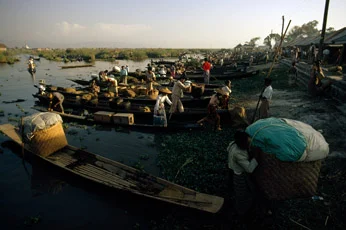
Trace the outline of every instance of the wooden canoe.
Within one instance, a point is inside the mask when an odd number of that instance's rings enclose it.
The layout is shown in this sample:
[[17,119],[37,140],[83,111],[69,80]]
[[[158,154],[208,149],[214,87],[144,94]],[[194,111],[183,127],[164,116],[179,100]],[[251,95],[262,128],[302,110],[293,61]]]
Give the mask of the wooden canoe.
[[[115,124],[111,119],[109,122],[102,122],[94,119],[93,113],[87,116],[83,116],[77,115],[73,113],[63,113],[56,111],[50,111],[53,113],[59,114],[65,120],[71,121],[75,121],[81,123],[88,124],[92,125],[96,123],[97,124],[107,125],[107,127],[127,127],[131,129],[152,132],[158,132],[160,131],[165,132],[169,131],[192,130],[196,130],[201,129],[204,127],[196,123],[188,122],[168,121],[167,127],[153,125],[152,120],[150,122],[152,123],[143,123],[135,122],[138,120],[134,116],[134,124],[122,123]],[[40,106],[31,107],[40,112],[48,112],[47,108]]]
[[[79,176],[115,189],[129,192],[141,196],[181,206],[200,210],[212,213],[218,212],[221,208],[224,202],[222,197],[201,193],[168,181],[120,163],[69,145],[46,157],[35,155],[54,165]],[[0,126],[0,131],[16,142],[19,146],[23,146],[21,138],[12,124],[4,124]],[[34,154],[28,145],[24,145],[24,148],[31,153]]]
[[60,66],[62,69],[75,68],[91,67],[95,66],[92,64],[84,64],[82,65],[72,65]]

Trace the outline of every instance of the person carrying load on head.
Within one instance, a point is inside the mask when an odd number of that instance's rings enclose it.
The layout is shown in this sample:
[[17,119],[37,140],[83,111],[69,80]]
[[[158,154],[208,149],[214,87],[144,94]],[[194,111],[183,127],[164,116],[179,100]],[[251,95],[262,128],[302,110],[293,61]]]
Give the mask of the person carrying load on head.
[[52,106],[53,102],[57,101],[53,106],[54,109],[59,103],[60,108],[62,113],[64,113],[64,109],[62,104],[63,104],[64,99],[64,95],[58,92],[53,92],[48,95],[50,100],[49,107],[48,106],[48,111],[53,111]]
[[164,88],[159,89],[159,94],[156,100],[156,103],[154,109],[154,125],[162,126],[167,127],[167,120],[165,108],[165,102],[166,102],[170,105],[172,105],[172,103],[167,95],[173,93],[166,87]]

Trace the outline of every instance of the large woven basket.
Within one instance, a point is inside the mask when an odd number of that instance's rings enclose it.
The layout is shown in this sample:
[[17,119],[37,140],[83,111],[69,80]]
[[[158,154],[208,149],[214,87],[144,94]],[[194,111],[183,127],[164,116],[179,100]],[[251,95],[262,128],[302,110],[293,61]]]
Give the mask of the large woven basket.
[[257,151],[259,154],[258,162],[259,164],[253,174],[258,185],[264,196],[270,200],[285,200],[295,198],[304,198],[313,196],[316,193],[318,180],[321,166],[321,160],[309,162],[284,162],[279,160],[272,154],[263,153],[263,152],[257,149],[252,149],[252,151]]
[[44,157],[48,156],[64,147],[68,144],[67,141],[62,125],[59,121],[56,124],[44,130],[40,130],[35,132],[33,137],[30,142],[30,146],[32,150],[33,150],[35,154],[40,155]]

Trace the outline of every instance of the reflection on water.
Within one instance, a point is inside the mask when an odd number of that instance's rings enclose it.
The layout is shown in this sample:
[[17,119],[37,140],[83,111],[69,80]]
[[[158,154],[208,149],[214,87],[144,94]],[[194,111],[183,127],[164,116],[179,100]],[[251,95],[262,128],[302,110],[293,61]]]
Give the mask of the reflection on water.
[[[39,160],[31,160],[30,156],[25,154],[25,164],[20,156],[21,150],[12,151],[4,147],[4,153],[0,155],[0,187],[1,191],[0,198],[0,229],[8,229],[21,228],[27,217],[40,215],[43,219],[39,224],[42,229],[48,229],[53,224],[56,228],[69,229],[81,228],[85,229],[106,228],[117,226],[118,229],[131,229],[135,223],[140,223],[141,227],[147,225],[151,217],[144,217],[143,208],[151,207],[153,201],[136,198],[113,190],[109,191],[103,187],[78,178],[73,178],[71,174]],[[35,100],[32,96],[37,90],[33,85],[38,83],[42,78],[48,84],[68,87],[74,84],[70,79],[84,78],[89,80],[91,73],[97,73],[103,69],[108,69],[114,64],[105,62],[96,62],[95,67],[63,70],[59,67],[62,63],[52,62],[42,59],[37,65],[37,71],[35,75],[30,75],[27,71],[26,57],[23,57],[20,62],[10,65],[0,65],[0,84],[1,100],[0,109],[4,116],[0,116],[0,124],[9,123],[17,125],[20,118],[38,112],[30,108],[35,105]],[[154,144],[155,134],[149,134],[126,130],[105,129],[101,130],[95,127],[73,126],[64,121],[67,127],[66,134],[69,144],[78,147],[82,147],[93,153],[118,161],[131,166],[139,162],[143,165],[144,170],[155,175],[159,175],[159,170],[156,164],[157,151]],[[132,69],[145,67],[148,62],[146,61],[141,64],[123,61],[119,61],[119,65],[129,64]],[[0,143],[9,139],[0,134]],[[140,159],[144,153],[150,158],[145,160]],[[151,212],[144,215],[157,215],[157,213]],[[3,103],[3,101],[16,102],[14,103]],[[166,210],[159,207],[159,211]],[[6,223],[4,228],[1,223]],[[22,98],[26,100],[16,101]],[[67,133],[71,130],[71,135]]]
[[[34,224],[39,229],[86,229],[108,228],[125,229],[134,229],[134,226],[140,226],[140,229],[153,229],[153,223],[158,223],[168,215],[182,216],[182,218],[189,216],[189,211],[193,212],[195,210],[188,210],[172,205],[111,188],[80,177],[60,168],[54,166],[37,157],[25,152],[23,162],[21,148],[16,145],[11,141],[7,141],[3,142],[4,137],[0,137],[5,154],[1,155],[0,166],[2,172],[6,172],[6,178],[0,175],[0,184],[2,191],[0,200],[4,201],[2,206],[0,206],[0,223],[1,229],[24,229],[29,222],[30,225]],[[36,217],[40,217],[40,222],[34,223],[29,220]],[[11,158],[11,162],[16,162],[16,164],[11,166],[7,161],[6,157]],[[13,187],[10,183],[14,183]]]
[[35,197],[49,193],[54,195],[57,194],[62,191],[63,187],[66,186],[66,182],[53,176],[48,173],[46,169],[41,166],[35,160],[31,162],[32,167],[31,182],[31,184],[32,196]]
[[29,71],[29,72],[32,77],[32,83],[35,84],[36,74]]

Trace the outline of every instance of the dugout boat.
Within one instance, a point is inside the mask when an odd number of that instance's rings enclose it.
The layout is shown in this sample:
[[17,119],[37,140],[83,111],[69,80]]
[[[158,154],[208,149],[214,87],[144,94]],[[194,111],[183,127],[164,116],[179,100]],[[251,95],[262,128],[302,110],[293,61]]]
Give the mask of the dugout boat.
[[[153,118],[154,104],[136,104],[129,101],[123,100],[118,101],[114,99],[105,98],[99,99],[95,102],[94,100],[88,101],[76,100],[75,97],[70,97],[72,98],[66,96],[63,105],[65,109],[70,108],[76,110],[86,110],[90,113],[94,113],[100,111],[104,111],[118,113],[126,113],[133,114],[136,120],[140,123],[148,123],[152,122]],[[203,107],[188,107],[183,101],[184,105],[184,113],[173,113],[171,120],[174,121],[195,122],[201,119],[207,115],[207,106]],[[39,99],[38,104],[47,108],[49,104],[49,98],[45,95],[33,94],[34,98]],[[217,110],[223,122],[227,123],[230,119],[229,109],[219,109]],[[166,113],[169,117],[169,106],[166,106]]]
[[81,65],[73,65],[59,66],[63,69],[76,68],[93,67],[95,65],[93,64],[85,64]]
[[[220,210],[224,202],[222,197],[201,193],[133,168],[115,161],[67,144],[66,138],[61,123],[59,122],[45,130],[35,132],[32,143],[24,143],[15,126],[8,124],[4,124],[0,125],[0,131],[10,138],[17,144],[32,154],[55,166],[81,177],[108,187],[140,196],[180,206],[199,210],[211,213],[215,213]],[[57,149],[53,151],[47,151],[41,146],[55,146]]]
[[[204,127],[194,122],[174,121],[176,120],[169,121],[166,127],[158,125],[153,125],[153,119],[145,121],[141,120],[138,122],[135,118],[134,114],[128,113],[117,113],[105,111],[99,111],[93,114],[82,115],[78,115],[78,111],[69,110],[64,113],[57,111],[51,111],[51,113],[59,114],[65,121],[73,121],[84,124],[91,125],[98,124],[116,128],[119,127],[126,127],[132,130],[136,130],[148,132],[172,132],[188,130],[199,130]],[[31,107],[40,112],[48,112],[47,107],[37,106]]]

